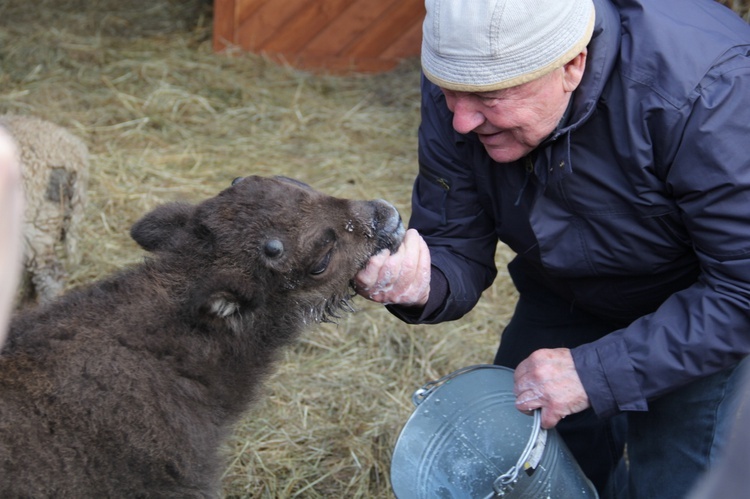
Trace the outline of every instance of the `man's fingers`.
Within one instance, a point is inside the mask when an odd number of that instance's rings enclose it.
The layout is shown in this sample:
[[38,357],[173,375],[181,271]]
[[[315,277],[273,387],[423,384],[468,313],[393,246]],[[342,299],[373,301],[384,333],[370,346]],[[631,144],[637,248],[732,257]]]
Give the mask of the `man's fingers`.
[[411,305],[424,305],[429,295],[429,285],[431,274],[429,250],[423,239],[416,230],[410,229],[406,232],[403,242],[396,253],[382,252],[372,257],[365,268],[355,278],[355,286],[359,294],[371,300],[381,303],[387,303]]
[[550,429],[555,427],[564,417],[559,415],[553,411],[546,408],[542,408],[541,413],[541,427],[545,429]]
[[514,393],[516,397],[516,406],[522,413],[541,408],[542,424],[543,428],[552,428],[565,416],[579,412],[590,406],[585,390],[576,371],[570,350],[561,348],[559,349],[543,349],[535,351],[516,368],[514,375]]
[[367,293],[376,283],[383,265],[390,255],[390,251],[386,250],[383,250],[370,258],[366,267],[359,272],[355,277],[355,283],[357,291],[367,297]]

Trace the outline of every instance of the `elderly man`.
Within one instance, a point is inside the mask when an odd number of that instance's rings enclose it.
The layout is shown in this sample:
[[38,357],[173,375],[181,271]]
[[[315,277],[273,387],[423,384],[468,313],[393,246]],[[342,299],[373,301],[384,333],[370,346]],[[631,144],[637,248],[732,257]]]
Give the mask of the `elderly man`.
[[[604,497],[627,486],[631,498],[682,498],[722,446],[743,359],[750,351],[750,187],[750,28],[729,9],[707,0],[426,0],[422,55],[422,121],[419,131],[419,173],[413,190],[411,227],[399,252],[375,256],[357,278],[359,294],[383,304],[408,323],[432,323],[458,319],[471,309],[495,277],[494,254],[498,238],[517,252],[508,269],[520,295],[516,310],[501,339],[494,363],[515,368],[516,407],[523,411],[541,410],[543,427],[557,427],[584,470]],[[612,482],[613,469],[621,469],[624,442],[628,443],[629,481]]]

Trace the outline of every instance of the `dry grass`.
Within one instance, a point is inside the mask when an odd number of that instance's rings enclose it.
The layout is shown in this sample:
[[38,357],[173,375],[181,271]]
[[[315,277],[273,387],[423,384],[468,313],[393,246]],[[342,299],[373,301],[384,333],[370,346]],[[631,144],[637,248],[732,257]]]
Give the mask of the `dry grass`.
[[750,0],[718,0],[719,2],[733,10],[739,15],[746,21],[750,22]]
[[[84,283],[143,257],[127,234],[131,223],[156,204],[177,199],[197,200],[213,195],[237,176],[248,174],[282,174],[298,178],[328,193],[344,197],[389,199],[408,217],[411,184],[416,171],[416,129],[418,122],[418,70],[414,60],[385,75],[340,77],[316,76],[273,65],[254,55],[217,56],[210,49],[210,8],[201,0],[98,0],[4,0],[0,5],[0,113],[33,114],[65,126],[86,140],[92,154],[90,197],[81,250],[82,265],[72,270],[72,285]],[[499,334],[512,310],[516,295],[502,269],[510,253],[502,247],[497,254],[501,275],[474,311],[461,321],[437,326],[406,326],[378,306],[358,298],[359,311],[342,319],[338,325],[324,325],[311,331],[285,357],[266,386],[264,400],[251,410],[226,447],[228,465],[223,482],[226,497],[281,498],[382,498],[391,497],[388,471],[391,449],[411,410],[410,393],[425,381],[467,365],[491,361]],[[747,14],[746,0],[735,3]]]
[[[127,234],[131,223],[157,204],[177,199],[200,200],[227,186],[235,176],[250,174],[283,174],[301,179],[330,194],[344,197],[389,199],[408,217],[411,185],[416,171],[416,130],[418,122],[418,68],[413,60],[389,74],[345,77],[318,76],[279,67],[253,55],[217,56],[210,49],[210,10],[202,1],[136,0],[129,2],[69,0],[6,0],[0,4],[0,113],[34,114],[64,126],[86,140],[93,157],[84,238],[79,245],[82,264],[72,270],[72,285],[88,282],[143,257]],[[431,327],[403,325],[381,307],[357,298],[359,311],[334,324],[315,328],[287,353],[266,386],[264,399],[251,410],[226,448],[228,463],[223,485],[226,497],[282,498],[293,497],[391,497],[388,473],[390,454],[399,431],[411,411],[410,393],[424,382],[465,365],[491,361],[500,331],[516,299],[503,275],[475,311],[460,322]]]

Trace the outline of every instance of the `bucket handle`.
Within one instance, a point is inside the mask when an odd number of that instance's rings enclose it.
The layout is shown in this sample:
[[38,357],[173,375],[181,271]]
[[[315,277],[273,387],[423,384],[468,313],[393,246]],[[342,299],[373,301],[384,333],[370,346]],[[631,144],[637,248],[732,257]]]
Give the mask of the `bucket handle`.
[[[491,499],[502,498],[513,489],[513,485],[522,469],[527,469],[531,467],[535,467],[537,463],[530,463],[530,456],[534,453],[539,443],[543,446],[546,441],[546,430],[541,428],[541,413],[538,409],[533,411],[533,418],[532,433],[516,464],[507,471],[494,480],[493,487],[494,492],[484,499]],[[498,366],[488,364],[479,364],[462,368],[443,376],[437,380],[427,382],[413,393],[412,401],[415,406],[419,406],[423,402],[441,385],[464,373],[479,369]],[[540,443],[540,434],[542,438]]]
[[[500,498],[504,496],[513,489],[513,485],[517,479],[521,470],[535,467],[540,457],[540,452],[543,452],[543,447],[546,442],[546,430],[541,428],[541,411],[538,409],[533,411],[533,415],[534,419],[532,427],[532,433],[527,443],[525,448],[515,465],[496,479],[493,484],[494,493],[489,495],[488,498]],[[535,454],[536,462],[531,462],[531,454]],[[541,449],[537,449],[537,444],[542,445]]]

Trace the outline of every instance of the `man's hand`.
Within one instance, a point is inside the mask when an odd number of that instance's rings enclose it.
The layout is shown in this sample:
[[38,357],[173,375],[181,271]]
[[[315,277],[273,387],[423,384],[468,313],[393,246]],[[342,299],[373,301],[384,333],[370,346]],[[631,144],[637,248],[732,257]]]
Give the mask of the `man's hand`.
[[560,348],[558,349],[541,349],[534,352],[516,368],[514,376],[514,393],[516,397],[516,408],[524,412],[528,412],[541,408],[541,427],[548,429],[553,427],[562,419],[568,415],[583,411],[591,405],[575,368],[572,356],[569,349]]
[[397,252],[392,255],[387,249],[371,257],[366,268],[359,272],[355,279],[355,286],[358,293],[366,298],[379,303],[412,306],[425,306],[430,292],[431,263],[429,249],[420,234],[415,229],[409,229],[406,233],[403,241]]

